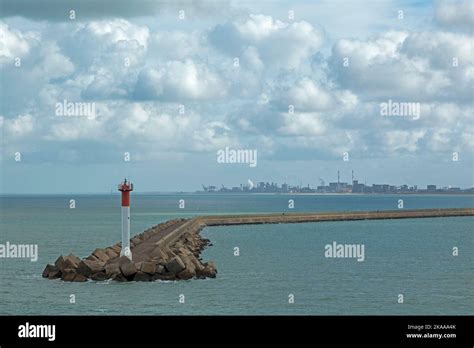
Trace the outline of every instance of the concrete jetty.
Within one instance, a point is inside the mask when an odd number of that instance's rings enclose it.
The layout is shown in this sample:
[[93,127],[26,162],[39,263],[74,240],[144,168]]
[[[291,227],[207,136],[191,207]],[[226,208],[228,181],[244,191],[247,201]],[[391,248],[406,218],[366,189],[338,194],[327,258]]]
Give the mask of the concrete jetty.
[[391,219],[430,218],[447,217],[474,216],[474,208],[456,208],[454,209],[435,209],[376,211],[299,213],[284,213],[233,215],[216,215],[200,216],[187,219],[175,219],[156,225],[133,237],[130,242],[131,249],[133,256],[133,262],[124,256],[120,256],[121,246],[120,242],[109,247],[96,249],[88,256],[82,259],[72,254],[59,257],[54,264],[48,264],[43,271],[43,277],[50,279],[55,279],[59,278],[65,281],[81,282],[90,279],[98,281],[110,279],[118,281],[185,280],[195,278],[215,278],[217,274],[216,265],[212,262],[203,262],[200,257],[202,250],[209,245],[210,241],[201,237],[198,233],[207,226],[220,226],[248,224],[304,223],[330,221],[345,221]]

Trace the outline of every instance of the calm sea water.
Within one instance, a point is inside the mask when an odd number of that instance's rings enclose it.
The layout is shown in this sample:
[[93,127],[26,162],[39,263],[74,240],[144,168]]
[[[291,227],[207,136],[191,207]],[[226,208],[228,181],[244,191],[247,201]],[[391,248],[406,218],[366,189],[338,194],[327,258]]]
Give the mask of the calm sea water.
[[[52,262],[61,254],[73,253],[81,257],[88,255],[95,248],[111,245],[120,239],[120,206],[119,195],[14,196],[0,197],[0,243],[39,244],[38,262],[16,259],[0,259],[0,314],[100,314],[109,315],[132,314],[162,315],[197,314],[462,314],[474,314],[474,242],[472,217],[265,225],[206,228],[202,234],[214,244],[203,253],[204,260],[214,260],[218,268],[218,278],[175,282],[127,283],[105,282],[68,283],[57,280],[50,281],[40,277],[46,263]],[[132,198],[132,233],[136,234],[153,225],[172,218],[205,214],[310,211],[383,210],[397,209],[398,196],[330,196],[170,194],[154,195],[134,194]],[[473,196],[440,196],[403,196],[405,209],[464,207],[474,207]],[[354,259],[329,259],[324,257],[324,246],[333,242],[365,245],[365,262],[358,262]],[[76,199],[76,209],[69,209],[69,199]],[[288,209],[288,199],[295,199],[295,209]],[[179,199],[185,199],[185,209],[178,209]],[[404,304],[397,304],[398,294],[404,294]],[[459,256],[452,256],[452,249],[459,247]],[[185,304],[178,302],[179,294],[185,295]],[[240,255],[234,256],[234,247],[239,247]],[[294,304],[288,303],[290,293],[294,296]],[[71,294],[75,294],[75,304],[70,303]]]

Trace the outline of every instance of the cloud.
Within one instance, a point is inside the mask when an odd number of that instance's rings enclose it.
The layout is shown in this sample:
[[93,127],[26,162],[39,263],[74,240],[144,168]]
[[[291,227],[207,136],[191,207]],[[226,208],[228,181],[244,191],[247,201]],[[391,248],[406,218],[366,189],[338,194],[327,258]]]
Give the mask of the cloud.
[[47,84],[56,79],[62,79],[67,77],[74,73],[75,67],[68,56],[64,55],[61,50],[56,41],[43,37],[38,31],[22,31],[14,29],[3,23],[0,23],[0,34],[7,38],[3,42],[2,50],[0,53],[0,73],[2,77],[2,93],[0,93],[0,102],[4,116],[15,116],[18,114],[28,112],[28,109],[36,103],[38,92]]
[[279,133],[284,135],[303,136],[310,136],[321,135],[325,133],[327,129],[322,120],[320,115],[316,113],[304,113],[290,114],[286,113],[282,114],[283,120],[283,126],[278,129]]
[[390,130],[383,133],[383,138],[382,142],[386,149],[389,153],[398,152],[416,152],[419,148],[419,142],[426,133],[422,130],[406,131],[400,130]]
[[471,0],[445,0],[443,1],[437,1],[435,8],[435,19],[438,24],[448,29],[460,30],[472,32],[474,25],[474,2]]
[[101,138],[105,135],[103,131],[103,123],[96,120],[91,120],[85,117],[75,117],[60,119],[58,116],[56,120],[51,120],[51,125],[49,131],[44,135],[44,139],[55,142],[68,142],[80,140],[86,141],[91,140],[103,141],[109,137]]
[[[197,152],[208,151],[224,146],[228,146],[237,142],[231,135],[228,127],[224,124],[204,117],[192,110],[187,111],[183,114],[179,114],[177,104],[169,104],[158,106],[153,103],[133,103],[116,102],[106,104],[98,103],[97,108],[101,110],[101,116],[93,120],[78,117],[72,118],[56,118],[55,123],[50,130],[48,139],[54,141],[68,141],[82,139],[89,139],[103,142],[122,147],[125,143],[129,151],[140,152],[142,157],[146,157],[156,152],[174,151],[179,152]],[[151,146],[155,151],[150,151]]]
[[177,101],[185,99],[205,99],[220,98],[225,96],[227,88],[226,83],[222,81],[218,74],[212,71],[206,66],[188,59],[184,61],[169,61],[165,65],[158,68],[149,68],[142,70],[138,77],[134,95],[135,99],[148,99],[171,100]]
[[34,128],[34,121],[33,117],[29,114],[19,115],[18,117],[11,119],[4,119],[2,116],[2,123],[4,134],[7,139],[10,138],[22,137],[32,132]]
[[262,62],[271,66],[290,69],[297,68],[302,61],[317,52],[323,41],[323,36],[322,32],[314,28],[310,23],[303,21],[291,23],[287,23],[274,19],[270,16],[249,14],[251,15],[236,21],[218,25],[212,29],[209,35],[210,40],[216,47],[232,57],[239,57],[243,55],[249,47],[253,47],[258,51],[258,55]]
[[[405,101],[428,101],[443,100],[447,101],[458,100],[469,101],[474,79],[474,66],[469,50],[473,42],[472,37],[461,34],[437,32],[410,33],[404,32],[389,32],[364,41],[353,39],[342,39],[335,43],[329,60],[330,74],[334,80],[343,88],[349,89],[368,100],[379,100],[392,98],[400,98]],[[460,64],[453,66],[453,58],[457,59]],[[349,65],[344,65],[346,58]]]
[[188,32],[180,30],[161,30],[152,34],[149,40],[150,47],[149,52],[153,57],[165,60],[177,60],[185,58],[191,58],[194,56],[203,56],[208,54],[205,35],[201,32],[195,31]]
[[132,92],[139,72],[145,64],[148,51],[148,43],[150,35],[149,29],[144,26],[135,25],[124,19],[112,19],[78,24],[58,40],[65,51],[78,68],[78,74],[73,78],[80,86],[82,98],[92,100],[128,98]]
[[22,32],[18,30],[11,28],[5,23],[0,23],[0,36],[2,39],[0,42],[0,64],[13,64],[16,57],[22,57],[28,54],[31,50],[31,46],[35,44],[40,38],[40,34],[32,31],[26,32]]
[[[105,67],[109,67],[108,63],[113,63],[121,68],[124,68],[124,60],[127,56],[131,65],[145,53],[146,51],[150,34],[148,28],[144,26],[135,25],[124,19],[113,19],[111,20],[93,21],[86,24],[82,23],[75,25],[72,29],[68,30],[66,35],[60,39],[60,44],[75,63],[85,68],[89,67],[95,63],[98,66]],[[120,56],[121,61],[111,62],[109,57],[115,57]]]
[[306,76],[291,83],[291,85],[283,88],[276,92],[279,96],[274,98],[281,108],[288,109],[291,104],[296,111],[311,111],[334,110],[344,108],[353,108],[358,101],[357,96],[349,91],[341,90],[329,85],[317,82],[309,77]]
[[287,96],[288,100],[292,105],[296,105],[297,109],[310,110],[319,110],[328,109],[334,106],[334,99],[332,95],[326,90],[316,83],[308,78],[305,78],[301,80],[289,90]]

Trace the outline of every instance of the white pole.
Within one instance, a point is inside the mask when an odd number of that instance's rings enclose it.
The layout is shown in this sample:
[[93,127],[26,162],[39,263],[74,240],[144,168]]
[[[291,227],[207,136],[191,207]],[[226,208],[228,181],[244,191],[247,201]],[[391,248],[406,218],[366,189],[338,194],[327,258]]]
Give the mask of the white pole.
[[125,256],[132,260],[132,255],[130,247],[130,207],[128,206],[122,206],[122,245],[121,256]]

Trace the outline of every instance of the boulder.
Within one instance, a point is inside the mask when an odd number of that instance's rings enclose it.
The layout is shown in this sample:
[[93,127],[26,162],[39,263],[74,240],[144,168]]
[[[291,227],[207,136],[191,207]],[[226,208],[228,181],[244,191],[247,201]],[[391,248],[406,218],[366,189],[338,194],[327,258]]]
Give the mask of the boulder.
[[105,272],[100,272],[92,274],[91,279],[97,281],[103,281],[107,279],[109,279],[108,278]]
[[196,272],[196,268],[194,264],[190,259],[191,258],[187,257],[184,259],[185,267],[187,268],[184,268],[193,274],[193,276],[194,276]]
[[217,272],[215,265],[213,262],[209,262],[205,264],[204,265],[204,269],[197,271],[197,274],[198,278],[216,278]]
[[154,274],[156,270],[156,268],[155,263],[149,262],[143,262],[140,269],[141,271],[142,272],[150,274]]
[[166,254],[160,247],[156,247],[152,252],[150,255],[152,258],[156,258],[164,260],[166,260],[168,259]]
[[62,272],[66,269],[68,268],[73,269],[77,268],[80,261],[80,259],[75,256],[71,254],[67,256],[60,255],[56,261],[55,260],[55,264],[56,268]]
[[184,270],[178,273],[177,276],[179,279],[186,280],[193,278],[195,274],[190,271],[191,270],[185,269]]
[[135,264],[135,266],[138,272],[139,270],[140,272],[141,268],[143,261],[139,261],[141,262],[134,262]]
[[87,281],[87,277],[83,276],[85,275],[80,274],[76,274],[74,277],[73,282],[83,282]]
[[61,279],[64,281],[73,281],[76,275],[76,273],[75,269],[67,268],[62,271],[61,272]]
[[178,250],[179,253],[185,255],[190,255],[191,253],[188,249],[184,247],[180,247]]
[[149,281],[151,280],[151,276],[148,274],[140,271],[136,273],[134,277],[134,281]]
[[65,257],[66,263],[67,266],[71,266],[71,268],[77,268],[77,267],[81,260],[80,258],[76,256],[71,253],[71,254]]
[[98,261],[103,262],[101,261],[97,258],[97,257],[93,255],[90,255],[84,259],[92,261]]
[[109,258],[109,260],[117,257],[118,255],[119,257],[119,253],[118,253],[110,247],[109,247],[105,249],[105,251],[107,255]]
[[195,268],[196,272],[203,270],[205,267],[198,259],[194,254],[192,254],[188,256],[188,259],[191,261]]
[[128,277],[133,277],[134,274],[137,273],[137,269],[134,263],[126,257],[122,256],[119,260],[119,265],[121,272],[125,277],[130,278]]
[[166,268],[170,273],[177,274],[183,270],[185,269],[185,265],[179,256],[174,256],[170,261],[166,263]]
[[162,246],[161,248],[162,252],[166,255],[166,260],[168,260],[175,256],[177,256],[171,252],[170,248],[166,246]]
[[168,259],[169,260],[170,260],[178,255],[176,254],[178,253],[173,252],[173,251],[166,247],[162,249],[167,255]]
[[93,274],[104,271],[104,263],[99,261],[93,261],[85,259],[86,260],[81,260],[77,269],[77,273],[81,274],[87,277],[89,277]]
[[54,279],[61,278],[61,271],[57,270],[55,271],[54,271],[50,273],[49,272],[48,279]]
[[114,281],[125,282],[127,281],[127,278],[121,273],[117,273],[119,274],[115,274],[112,278]]
[[205,262],[204,266],[216,270],[216,272],[217,272],[215,264],[213,261],[210,261],[206,263]]
[[121,250],[121,246],[117,244],[116,244],[111,247],[110,248],[118,255],[120,255]]
[[157,264],[156,266],[155,273],[160,274],[164,274],[166,271],[165,266],[161,264]]
[[186,244],[187,244],[187,248],[192,251],[198,249],[199,247],[198,241],[195,239],[192,239],[188,240]]
[[115,263],[110,263],[105,265],[105,271],[108,278],[112,278],[113,279],[115,275],[120,274],[121,274],[121,271],[118,263],[114,262]]
[[103,262],[107,262],[110,258],[107,254],[105,250],[106,249],[102,249],[98,248],[97,249],[96,248],[92,254],[94,256],[98,259]]
[[131,244],[132,242],[134,246],[139,244],[143,241],[142,240],[139,236],[137,236],[131,239]]
[[183,261],[185,265],[185,269],[178,273],[177,275],[180,279],[184,279],[184,280],[193,278],[196,274],[196,268],[192,261],[186,256],[185,255],[180,257]]
[[42,274],[42,277],[45,278],[49,278],[49,275],[54,272],[58,272],[59,270],[56,266],[51,264],[47,264]]

